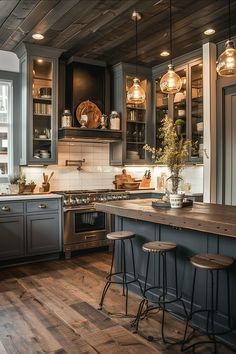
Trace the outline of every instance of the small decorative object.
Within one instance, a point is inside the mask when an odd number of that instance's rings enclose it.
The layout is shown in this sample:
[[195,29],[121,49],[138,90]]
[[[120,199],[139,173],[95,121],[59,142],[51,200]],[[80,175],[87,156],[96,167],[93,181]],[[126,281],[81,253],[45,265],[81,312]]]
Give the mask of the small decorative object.
[[87,128],[86,123],[87,125],[88,120],[88,116],[86,114],[82,114],[80,120],[81,128]]
[[66,109],[65,109],[62,115],[61,120],[61,124],[62,128],[65,127],[71,127],[72,125],[72,116],[70,110]]
[[86,127],[90,129],[94,129],[98,128],[101,124],[101,118],[102,114],[100,110],[96,104],[89,100],[81,102],[77,107],[76,110],[76,117],[79,123],[81,124],[82,128]]
[[183,206],[183,202],[184,194],[170,194],[169,199],[170,197],[170,202],[171,208],[182,208]]
[[112,111],[109,118],[110,118],[110,129],[115,130],[120,130],[120,117],[118,112],[116,111]]
[[175,122],[177,134],[179,137],[182,133],[182,130],[185,123],[186,122],[182,119],[177,119]]
[[157,164],[163,164],[169,167],[171,174],[170,178],[171,184],[170,190],[166,191],[167,196],[172,193],[173,194],[177,194],[180,181],[180,171],[184,168],[186,159],[187,159],[191,142],[188,140],[184,140],[182,136],[178,136],[176,128],[176,123],[172,122],[174,121],[166,115],[161,122],[162,124],[159,130],[160,132],[160,138],[162,142],[162,148],[157,149],[146,144],[143,148],[147,151],[152,152],[152,157]]
[[108,116],[104,114],[101,116],[101,129],[106,129],[107,127]]

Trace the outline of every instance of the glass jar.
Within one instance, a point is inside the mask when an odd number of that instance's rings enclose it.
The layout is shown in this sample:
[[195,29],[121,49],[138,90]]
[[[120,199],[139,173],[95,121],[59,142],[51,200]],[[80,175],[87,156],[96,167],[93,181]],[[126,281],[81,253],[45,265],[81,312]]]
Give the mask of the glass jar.
[[62,128],[67,127],[71,127],[72,125],[72,116],[70,110],[64,110],[64,111],[61,118],[61,126]]
[[116,130],[120,130],[120,117],[118,112],[116,111],[112,111],[109,118],[110,118],[110,129]]

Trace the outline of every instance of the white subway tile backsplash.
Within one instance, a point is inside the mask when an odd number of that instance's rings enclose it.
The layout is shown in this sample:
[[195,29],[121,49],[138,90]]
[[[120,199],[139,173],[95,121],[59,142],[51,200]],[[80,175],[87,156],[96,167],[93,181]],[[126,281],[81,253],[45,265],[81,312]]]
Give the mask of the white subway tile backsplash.
[[[51,189],[52,191],[69,189],[108,188],[115,188],[113,183],[116,174],[121,174],[124,167],[129,175],[130,174],[137,179],[141,179],[147,169],[151,170],[152,181],[151,185],[156,188],[157,186],[157,178],[160,177],[161,173],[166,173],[167,177],[170,174],[167,168],[163,166],[153,167],[138,166],[114,167],[109,165],[109,144],[74,142],[58,142],[58,164],[45,167],[25,167],[21,169],[26,173],[27,181],[34,180],[37,185],[37,192],[43,180],[43,172],[49,175],[54,170],[54,175],[50,181]],[[182,173],[185,182],[191,183],[191,192],[203,192],[203,166],[187,166]],[[81,160],[85,159],[81,171],[77,171],[77,166],[65,166],[65,160]]]

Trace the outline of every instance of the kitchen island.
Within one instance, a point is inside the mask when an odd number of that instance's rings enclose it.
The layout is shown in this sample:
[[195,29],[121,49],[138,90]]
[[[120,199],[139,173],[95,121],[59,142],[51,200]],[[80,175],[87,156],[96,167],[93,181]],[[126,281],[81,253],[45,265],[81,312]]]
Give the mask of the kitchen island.
[[[116,230],[127,230],[135,232],[134,246],[137,270],[141,282],[144,281],[146,265],[146,253],[142,251],[142,244],[153,240],[175,242],[177,245],[177,259],[179,286],[179,290],[182,294],[187,307],[189,308],[191,290],[193,275],[193,268],[189,261],[189,257],[198,253],[217,253],[236,258],[236,206],[226,206],[213,204],[199,203],[193,203],[193,206],[180,209],[162,208],[156,208],[152,207],[152,202],[156,199],[142,199],[138,200],[115,201],[96,204],[96,209],[102,211],[115,215],[115,226]],[[194,301],[196,308],[206,307],[206,301],[209,290],[207,271],[199,271],[197,275],[196,284],[196,293]],[[216,317],[216,321],[220,328],[226,326],[226,322],[227,304],[225,292],[226,286],[226,278],[224,272],[220,272],[219,279],[219,294],[218,313]],[[230,279],[231,287],[230,291],[231,299],[231,314],[235,328],[236,322],[236,303],[234,300],[236,296],[236,266],[234,265],[230,271]],[[149,284],[157,283],[161,278],[161,271],[159,265],[159,257],[157,255],[150,260],[149,277]],[[175,287],[173,267],[174,263],[174,256],[170,254],[167,256],[168,286]],[[227,342],[236,347],[236,335],[235,332],[223,337]],[[203,315],[195,318],[195,324],[200,327],[203,327],[205,322]],[[132,270],[132,264],[128,263],[128,268]],[[133,291],[138,291],[137,287],[133,286]],[[117,266],[120,262],[116,262]]]

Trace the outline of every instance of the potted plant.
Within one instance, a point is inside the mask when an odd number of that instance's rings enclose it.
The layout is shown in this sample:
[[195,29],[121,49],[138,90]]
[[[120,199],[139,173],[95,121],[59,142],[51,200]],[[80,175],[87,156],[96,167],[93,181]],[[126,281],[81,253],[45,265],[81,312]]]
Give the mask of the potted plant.
[[167,194],[178,194],[178,189],[180,182],[182,179],[180,176],[180,171],[184,168],[188,155],[191,144],[190,140],[184,140],[182,136],[178,136],[177,131],[177,124],[171,118],[166,115],[161,122],[160,133],[159,137],[163,146],[159,148],[151,147],[146,144],[143,148],[147,151],[151,152],[154,160],[156,164],[162,164],[167,165],[170,170],[170,176],[167,180],[167,186],[166,190]]
[[185,123],[186,122],[182,119],[180,118],[176,120],[175,123],[177,134],[179,137],[182,133],[182,129]]

